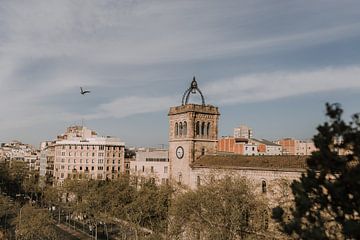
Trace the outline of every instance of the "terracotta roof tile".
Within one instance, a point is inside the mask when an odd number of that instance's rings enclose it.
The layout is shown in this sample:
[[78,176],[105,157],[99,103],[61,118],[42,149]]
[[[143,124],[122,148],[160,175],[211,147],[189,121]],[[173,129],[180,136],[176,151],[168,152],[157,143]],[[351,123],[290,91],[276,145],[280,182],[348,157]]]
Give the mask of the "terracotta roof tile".
[[192,168],[221,168],[240,169],[245,168],[256,169],[283,170],[287,169],[292,170],[298,170],[302,171],[306,169],[306,160],[309,156],[294,156],[290,155],[270,156],[248,156],[236,154],[218,154],[214,155],[206,155],[201,157],[192,164]]

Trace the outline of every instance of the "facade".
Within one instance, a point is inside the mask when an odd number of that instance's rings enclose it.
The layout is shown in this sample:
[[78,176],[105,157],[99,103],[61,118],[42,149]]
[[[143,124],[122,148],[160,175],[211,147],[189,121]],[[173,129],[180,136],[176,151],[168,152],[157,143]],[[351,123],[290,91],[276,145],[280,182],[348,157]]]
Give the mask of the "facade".
[[136,150],[136,157],[130,161],[130,172],[134,175],[141,179],[141,178],[152,179],[158,184],[167,184],[169,180],[169,172],[170,174],[169,163],[168,150],[162,149],[141,148]]
[[258,147],[258,154],[261,155],[282,155],[282,146],[273,142],[269,141],[265,139],[257,139],[253,138],[252,137],[251,142],[255,143]]
[[245,125],[240,125],[238,128],[234,128],[234,138],[249,139],[251,139],[253,136],[253,130],[247,126]]
[[40,176],[44,177],[48,183],[53,183],[54,168],[55,156],[55,145],[56,141],[45,141],[40,144]]
[[40,153],[37,149],[32,146],[31,145],[22,143],[18,141],[12,141],[8,143],[3,143],[0,148],[0,157],[2,162],[9,162],[11,165],[12,161],[21,161],[26,163],[30,171],[39,171],[40,165]]
[[311,155],[312,153],[313,152],[317,150],[313,141],[309,140],[299,140],[291,138],[283,138],[285,139],[277,140],[276,143],[282,146],[284,155]]
[[253,138],[249,139],[229,137],[221,137],[218,142],[218,151],[221,152],[233,153],[236,154],[253,156],[260,155],[282,155],[282,146],[267,140],[263,139],[257,139]]
[[54,179],[57,184],[61,184],[66,178],[72,178],[81,179],[81,178],[102,180],[109,179],[113,179],[119,177],[122,172],[124,172],[124,142],[121,142],[120,139],[112,137],[100,137],[93,131],[82,126],[74,126],[68,128],[66,133],[58,137],[54,145],[54,157],[55,161],[54,166]]

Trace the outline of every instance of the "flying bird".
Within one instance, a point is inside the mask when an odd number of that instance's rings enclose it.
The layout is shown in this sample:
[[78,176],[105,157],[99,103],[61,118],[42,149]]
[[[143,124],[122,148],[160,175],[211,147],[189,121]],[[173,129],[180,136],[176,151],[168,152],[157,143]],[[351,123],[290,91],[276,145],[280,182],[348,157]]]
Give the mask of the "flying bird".
[[88,90],[86,90],[84,91],[81,86],[80,88],[81,92],[79,92],[83,95],[84,95],[88,93],[90,93],[90,91]]

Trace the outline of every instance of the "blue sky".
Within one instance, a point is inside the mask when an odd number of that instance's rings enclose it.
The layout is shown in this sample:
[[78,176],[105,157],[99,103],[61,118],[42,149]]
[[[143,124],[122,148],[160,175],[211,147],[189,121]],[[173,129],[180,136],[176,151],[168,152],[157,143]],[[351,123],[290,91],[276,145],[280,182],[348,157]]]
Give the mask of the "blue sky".
[[[86,125],[102,135],[113,135],[119,137],[129,145],[155,146],[167,143],[168,126],[167,111],[170,106],[180,105],[182,95],[195,75],[208,104],[219,106],[221,114],[219,135],[231,135],[234,127],[240,124],[247,124],[253,128],[255,136],[272,140],[283,137],[311,138],[317,125],[324,121],[324,102],[341,102],[347,117],[360,110],[360,1],[237,1],[194,0],[188,1],[124,0],[120,1],[64,0],[32,1],[0,0],[0,142],[17,139],[36,145],[41,141],[53,139],[71,124],[80,124],[83,118]],[[92,90],[91,94],[83,97],[79,93],[79,86]]]

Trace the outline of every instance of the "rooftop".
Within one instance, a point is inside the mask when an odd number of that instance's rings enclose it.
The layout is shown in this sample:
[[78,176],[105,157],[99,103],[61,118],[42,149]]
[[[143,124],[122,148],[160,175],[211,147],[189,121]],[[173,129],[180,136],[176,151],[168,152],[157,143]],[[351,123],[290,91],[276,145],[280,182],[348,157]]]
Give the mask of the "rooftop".
[[236,154],[218,154],[214,155],[206,155],[201,157],[192,164],[192,168],[209,168],[232,169],[256,169],[277,170],[302,171],[306,170],[306,162],[307,156],[294,156],[289,155],[269,156],[248,156]]

